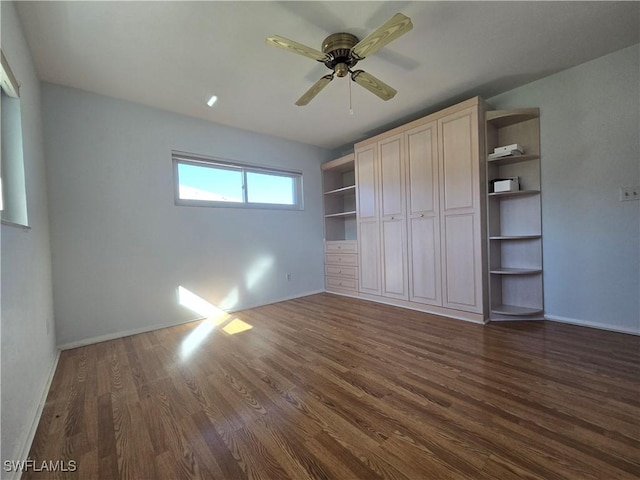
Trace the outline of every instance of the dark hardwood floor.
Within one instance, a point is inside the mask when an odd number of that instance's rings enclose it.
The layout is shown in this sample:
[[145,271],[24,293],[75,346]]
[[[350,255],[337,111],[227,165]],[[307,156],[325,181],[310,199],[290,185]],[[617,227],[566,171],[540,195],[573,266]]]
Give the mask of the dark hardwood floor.
[[[621,479],[640,478],[640,337],[549,322],[494,323],[484,326],[329,294],[320,294],[240,312],[213,328],[213,322],[196,322],[62,352],[31,452],[37,466],[42,461],[75,460],[76,472],[27,472],[22,478],[135,479],[396,479]],[[251,328],[231,335],[233,327]]]

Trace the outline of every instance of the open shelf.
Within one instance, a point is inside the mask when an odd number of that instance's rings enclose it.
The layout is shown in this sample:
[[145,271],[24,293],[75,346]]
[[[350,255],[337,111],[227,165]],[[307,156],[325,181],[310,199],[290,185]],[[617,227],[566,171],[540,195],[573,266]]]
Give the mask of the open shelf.
[[542,269],[519,268],[502,267],[498,268],[489,270],[491,274],[504,275],[531,275],[541,273]]
[[525,122],[529,120],[536,119],[539,117],[539,110],[536,108],[523,108],[525,109],[502,110],[498,110],[488,111],[486,114],[486,121],[497,128],[501,128]]
[[487,163],[495,165],[506,165],[521,162],[539,159],[539,155],[535,154],[525,154],[521,155],[506,156],[494,159],[488,158]]
[[325,217],[326,218],[347,217],[350,216],[354,216],[356,215],[356,211],[349,211],[347,212],[342,212],[331,214],[326,214]]
[[341,195],[354,194],[355,192],[356,186],[354,185],[351,185],[343,187],[324,192],[324,195]]
[[538,234],[534,235],[508,235],[490,236],[489,239],[499,241],[507,241],[528,240],[537,239],[541,238],[541,235]]
[[491,197],[501,197],[514,196],[518,196],[533,195],[538,194],[541,192],[538,190],[516,190],[518,191],[500,192],[495,192],[487,194]]
[[497,314],[501,315],[518,316],[529,316],[538,315],[543,312],[541,309],[537,308],[526,307],[510,305],[498,305],[491,308],[491,312]]

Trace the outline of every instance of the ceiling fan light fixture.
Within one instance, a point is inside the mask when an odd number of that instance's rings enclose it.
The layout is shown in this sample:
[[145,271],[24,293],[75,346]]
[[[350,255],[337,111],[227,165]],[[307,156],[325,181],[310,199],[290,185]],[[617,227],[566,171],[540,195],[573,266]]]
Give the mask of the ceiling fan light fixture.
[[345,63],[340,63],[336,65],[335,64],[334,70],[336,75],[341,78],[346,76],[349,71],[349,66]]
[[413,26],[410,18],[398,12],[384,24],[362,40],[358,39],[355,35],[345,32],[334,33],[325,38],[322,44],[322,52],[307,46],[280,36],[273,36],[266,39],[267,44],[301,55],[311,58],[324,64],[333,73],[322,77],[297,100],[295,105],[302,106],[306,105],[335,77],[345,77],[351,72],[351,80],[385,101],[394,97],[397,91],[372,75],[361,70],[353,71],[352,69],[358,62],[375,53],[389,43],[411,30]]

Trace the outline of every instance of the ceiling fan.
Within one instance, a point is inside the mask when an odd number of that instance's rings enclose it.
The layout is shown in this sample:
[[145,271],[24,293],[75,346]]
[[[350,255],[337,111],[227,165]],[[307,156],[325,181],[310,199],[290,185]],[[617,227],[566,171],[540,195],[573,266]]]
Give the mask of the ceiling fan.
[[335,33],[326,37],[322,44],[322,52],[307,46],[280,36],[274,36],[266,38],[266,43],[313,59],[326,65],[333,72],[322,77],[296,101],[295,105],[302,106],[306,105],[336,76],[343,77],[350,73],[351,80],[373,93],[385,101],[394,97],[397,91],[372,75],[362,70],[351,70],[358,62],[375,53],[383,47],[412,29],[413,25],[410,18],[398,12],[385,23],[362,40],[349,33]]

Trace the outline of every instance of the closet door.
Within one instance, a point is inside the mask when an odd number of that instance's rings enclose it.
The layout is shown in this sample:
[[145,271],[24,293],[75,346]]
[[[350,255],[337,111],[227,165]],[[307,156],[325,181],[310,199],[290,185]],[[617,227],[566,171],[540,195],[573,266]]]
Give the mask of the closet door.
[[406,135],[406,145],[408,240],[409,301],[442,306],[441,287],[440,220],[439,206],[437,122],[435,121],[408,131]]
[[473,107],[438,119],[439,143],[440,190],[441,209],[443,306],[476,313],[482,313],[482,260],[480,196],[480,169],[478,137],[479,133],[478,114],[477,108]]
[[379,141],[380,169],[380,210],[382,258],[382,295],[393,298],[408,299],[408,285],[406,231],[406,214],[404,156],[404,135],[401,134]]
[[381,255],[380,246],[380,227],[378,207],[377,178],[377,143],[362,147],[356,150],[356,158],[355,162],[357,186],[357,229],[359,260],[359,292],[380,295],[381,291],[380,276],[380,259]]

